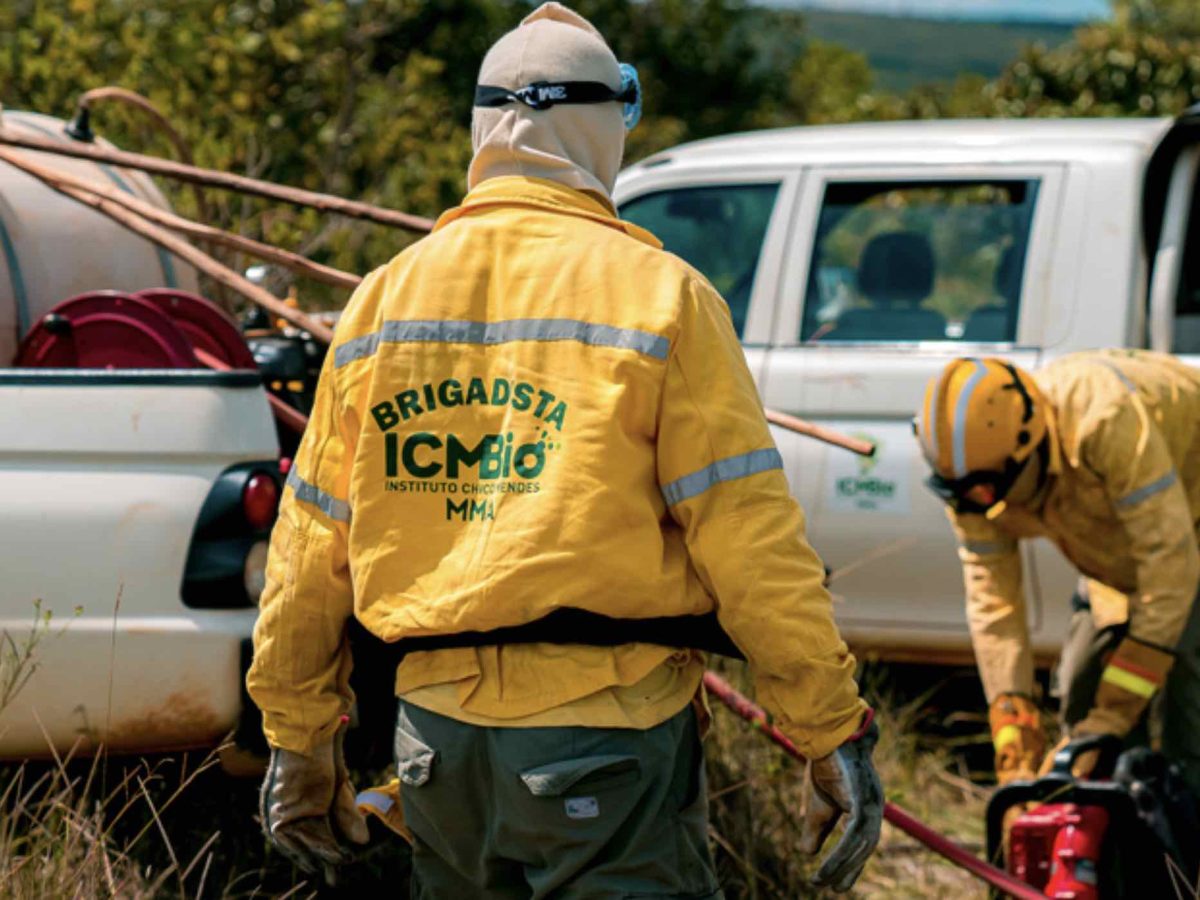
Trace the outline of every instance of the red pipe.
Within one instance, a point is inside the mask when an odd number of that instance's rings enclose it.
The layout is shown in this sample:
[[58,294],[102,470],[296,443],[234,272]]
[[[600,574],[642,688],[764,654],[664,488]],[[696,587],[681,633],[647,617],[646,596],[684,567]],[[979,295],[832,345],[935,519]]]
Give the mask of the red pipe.
[[[907,812],[889,802],[885,804],[884,818],[893,825],[947,860],[1018,900],[1045,900],[1045,895],[1000,869],[987,863],[924,824]],[[766,712],[732,687],[729,683],[709,670],[704,676],[704,683],[708,692],[714,696],[792,757],[802,762],[807,762],[806,758],[786,736],[772,724]]]
[[[267,399],[274,415],[277,420],[290,429],[298,434],[303,434],[309,421],[308,417],[293,408],[273,394],[267,391]],[[231,371],[232,367],[216,357],[199,348],[193,347],[193,353],[198,362],[206,367],[219,371]]]

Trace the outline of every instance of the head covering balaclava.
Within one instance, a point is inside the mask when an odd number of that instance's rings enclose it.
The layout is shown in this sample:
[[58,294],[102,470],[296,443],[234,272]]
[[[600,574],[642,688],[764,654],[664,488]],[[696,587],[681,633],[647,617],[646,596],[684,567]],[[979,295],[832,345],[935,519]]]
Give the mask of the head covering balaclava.
[[[468,189],[490,178],[512,175],[550,179],[575,189],[598,192],[607,198],[611,195],[623,154],[625,130],[620,102],[575,105],[560,104],[539,112],[517,102],[494,108],[475,107],[472,124],[474,155],[468,174]],[[484,58],[477,83],[516,90],[535,82],[589,81],[602,83],[615,90],[622,84],[618,61],[597,30],[584,18],[559,3],[545,3],[495,43]]]

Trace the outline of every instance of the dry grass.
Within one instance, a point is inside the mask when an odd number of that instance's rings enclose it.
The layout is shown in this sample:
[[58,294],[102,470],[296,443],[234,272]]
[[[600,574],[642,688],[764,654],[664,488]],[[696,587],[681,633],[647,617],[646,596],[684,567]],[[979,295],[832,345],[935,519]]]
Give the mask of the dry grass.
[[[218,777],[215,751],[194,764],[189,756],[110,760],[103,754],[87,761],[55,756],[50,761],[0,767],[0,896],[17,900],[52,897],[121,898],[236,896],[237,879],[218,876],[221,832],[213,829],[214,816],[179,816],[181,806],[193,810],[204,805],[203,783]],[[38,669],[38,646],[60,633],[51,628],[51,615],[35,602],[32,628],[19,640],[7,631],[0,632],[0,714],[8,707]],[[181,818],[199,823],[208,835],[197,843],[194,829],[180,823]],[[250,824],[253,807],[237,805],[238,815]],[[251,878],[250,894],[260,893],[264,878]],[[230,792],[219,790],[207,796],[229,798]]]
[[[116,786],[106,792],[101,790],[103,761],[96,758],[82,770],[63,760],[44,766],[16,766],[7,771],[0,806],[0,879],[6,895],[14,898],[77,897],[160,897],[167,886],[178,896],[203,896],[212,858],[208,845],[188,860],[179,859],[163,826],[162,814],[182,797],[210,760],[156,802],[153,795],[162,791],[161,765],[142,761],[124,770]],[[160,870],[142,867],[133,855],[143,841],[161,839],[172,861]],[[132,827],[132,837],[123,834]]]
[[[363,854],[359,864],[337,891],[314,885],[268,847],[257,818],[257,783],[230,778],[219,769],[217,751],[198,754],[182,753],[141,758],[100,756],[90,759],[59,758],[0,767],[0,898],[134,898],[203,898],[363,896],[382,884],[393,885],[396,896],[403,896],[408,874],[407,854],[397,841],[382,840]],[[0,714],[10,704],[39,667],[37,648],[61,632],[51,627],[51,616],[35,603],[33,626],[21,640],[0,631]],[[378,783],[379,772],[363,774],[363,782]]]
[[[32,763],[0,770],[0,894],[14,898],[71,897],[92,898],[329,896],[266,850],[255,819],[255,783],[226,778],[209,755],[197,762],[186,754],[145,759]],[[806,881],[813,865],[796,851],[802,805],[799,767],[729,714],[717,708],[713,732],[708,741],[713,840],[728,899],[814,896]],[[950,746],[933,747],[920,737],[920,706],[912,702],[881,709],[882,740],[877,756],[889,797],[915,814],[975,846],[982,840],[983,790],[969,782]],[[983,897],[979,884],[888,827],[882,845],[855,893],[864,897]],[[408,856],[399,842],[383,836],[337,894],[359,896],[386,883],[393,896],[404,896]]]
[[10,898],[159,898],[360,897],[373,895],[381,885],[388,885],[389,896],[405,897],[409,858],[400,841],[380,836],[335,891],[316,884],[268,849],[257,819],[257,783],[228,777],[216,766],[216,754],[207,754],[198,763],[187,754],[154,757],[22,764],[0,769],[0,897]]
[[[80,898],[366,896],[386,885],[390,895],[404,897],[408,866],[407,851],[397,839],[381,835],[337,892],[314,886],[267,849],[256,819],[256,784],[227,778],[215,765],[215,753],[200,758],[179,754],[148,759],[59,760],[0,768],[0,895],[16,898],[73,897]],[[796,850],[802,809],[801,769],[733,716],[718,708],[708,742],[712,831],[720,873],[729,900],[815,896],[806,881],[814,866]],[[932,733],[928,695],[902,694],[887,668],[866,678],[868,692],[877,702],[883,736],[876,756],[889,798],[935,827],[978,849],[982,841],[985,790],[970,781],[958,746]],[[981,885],[886,825],[882,845],[854,893],[863,897],[984,897]],[[22,685],[28,667],[35,664],[32,647],[21,647],[0,641],[0,684]],[[731,665],[724,674],[743,687],[746,673]]]
[[[228,778],[215,769],[212,755],[191,768],[185,755],[153,759],[37,763],[0,770],[0,895],[16,898],[70,897],[95,898],[317,896],[320,890],[267,851],[255,820],[255,784]],[[814,896],[806,881],[813,865],[795,850],[801,811],[800,769],[732,717],[717,709],[715,729],[709,740],[712,835],[728,899]],[[891,798],[932,824],[976,844],[981,840],[982,790],[954,774],[950,752],[917,755],[910,739],[883,741],[878,761]],[[888,826],[881,846],[854,895],[866,897],[983,897],[979,883],[943,862]],[[392,896],[404,897],[407,855],[399,842],[383,837],[339,894],[363,897],[359,890],[388,884]],[[901,735],[897,712],[883,715],[884,734]]]
[[[820,896],[807,884],[815,863],[798,852],[799,825],[803,809],[802,768],[722,709],[714,709],[714,728],[708,739],[712,831],[721,877],[729,900]],[[987,791],[970,781],[956,746],[946,739],[930,737],[924,696],[903,703],[884,684],[868,685],[869,693],[876,699],[882,736],[875,756],[888,798],[931,825],[978,851],[983,843],[983,816]],[[855,890],[855,896],[896,898],[983,897],[987,895],[977,880],[949,864],[887,824],[882,843]],[[730,666],[724,674],[736,684],[745,685],[743,669]]]
[[[190,771],[185,766],[176,785],[166,788],[165,761],[114,765],[115,773],[110,781],[108,761],[102,756],[82,763],[55,755],[51,762],[0,768],[0,889],[7,898],[78,897],[159,897],[169,883],[178,896],[203,896],[212,859],[210,849],[217,835],[186,861],[176,854],[162,819],[205,771],[215,764],[215,754]],[[0,633],[0,712],[5,710],[38,669],[37,647],[57,634],[51,628],[51,615],[35,603],[33,625],[24,639],[17,640],[7,631]],[[151,839],[161,839],[171,863],[156,870],[143,867],[135,860],[134,851]]]

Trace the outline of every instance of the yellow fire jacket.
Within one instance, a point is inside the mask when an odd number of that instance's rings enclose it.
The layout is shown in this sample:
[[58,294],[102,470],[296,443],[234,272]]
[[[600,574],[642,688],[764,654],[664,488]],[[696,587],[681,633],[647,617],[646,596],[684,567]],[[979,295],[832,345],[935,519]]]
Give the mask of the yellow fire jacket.
[[[1200,521],[1200,373],[1168,355],[1131,351],[1077,353],[1048,365],[1034,377],[1052,407],[1050,480],[1036,509],[1009,508],[991,521],[980,515],[950,515],[959,540],[966,584],[968,616],[977,660],[989,702],[1004,692],[1029,693],[1033,685],[1018,539],[1045,535],[1089,580],[1129,596],[1129,634],[1140,641],[1172,650],[1182,633],[1200,582],[1200,555],[1197,526]],[[1110,591],[1098,611],[1107,624],[1115,619]]]
[[[805,753],[828,754],[857,728],[864,708],[852,676],[855,662],[835,629],[821,563],[805,540],[803,514],[793,500],[725,304],[703,277],[593,197],[540,179],[505,177],[486,180],[439,220],[435,231],[363,281],[339,323],[274,532],[248,684],[272,744],[301,752],[330,734],[351,701],[343,626],[350,614],[383,640],[493,629],[530,622],[564,606],[630,619],[716,611],[754,670],[759,698]],[[538,714],[617,685],[633,685],[672,657],[670,648],[633,644],[611,648],[533,645],[408,654],[396,675],[399,693],[450,682],[459,683],[463,714],[512,719]]]

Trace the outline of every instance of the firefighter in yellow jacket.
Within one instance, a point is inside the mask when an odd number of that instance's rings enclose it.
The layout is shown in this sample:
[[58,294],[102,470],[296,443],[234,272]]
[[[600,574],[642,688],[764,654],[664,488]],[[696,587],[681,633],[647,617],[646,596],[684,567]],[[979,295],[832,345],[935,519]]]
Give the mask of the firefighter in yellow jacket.
[[610,194],[640,98],[636,80],[587,21],[553,2],[540,8],[493,47],[481,67],[473,127],[475,149],[464,203],[440,217],[433,232],[365,279],[339,322],[274,533],[248,685],[274,750],[263,792],[263,822],[274,843],[309,871],[343,863],[364,832],[340,754],[341,724],[352,707],[345,625],[351,615],[386,642],[521,628],[565,608],[628,625],[629,643],[590,647],[587,633],[565,635],[561,642],[462,646],[406,654],[395,676],[400,708],[396,745],[403,817],[413,839],[417,897],[720,896],[709,851],[695,699],[704,658],[687,647],[636,641],[638,619],[678,617],[681,625],[711,612],[752,664],[759,698],[815,765],[803,845],[815,853],[843,812],[848,828],[815,877],[843,891],[855,881],[878,839],[883,797],[869,757],[877,732],[852,677],[855,664],[833,623],[821,562],[809,546],[725,305],[708,283],[646,232],[615,217]]
[[[917,422],[919,442],[934,472],[929,484],[947,501],[964,568],[968,615],[977,661],[988,700],[1000,783],[1037,774],[1046,749],[1037,709],[1031,699],[1033,677],[1018,541],[1047,536],[1085,577],[1058,673],[1067,739],[1103,734],[1124,738],[1147,728],[1146,713],[1153,700],[1162,711],[1161,747],[1182,769],[1193,790],[1200,790],[1200,615],[1193,611],[1200,578],[1200,373],[1167,355],[1136,351],[1105,351],[1069,355],[1032,375],[1000,359],[954,360],[929,386]],[[1077,760],[1075,774],[1087,775],[1097,763],[1092,751]]]

